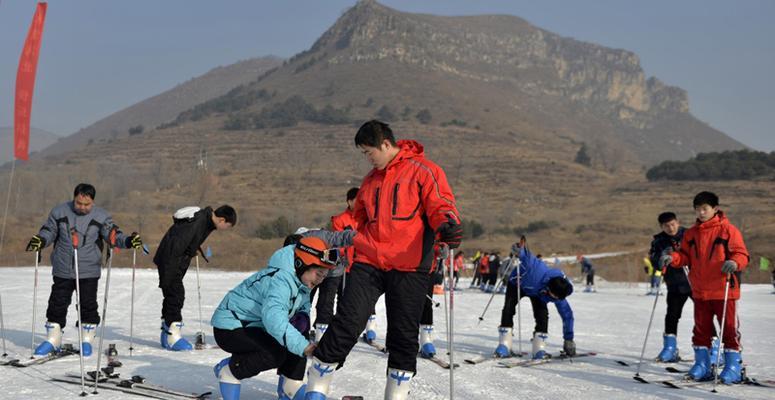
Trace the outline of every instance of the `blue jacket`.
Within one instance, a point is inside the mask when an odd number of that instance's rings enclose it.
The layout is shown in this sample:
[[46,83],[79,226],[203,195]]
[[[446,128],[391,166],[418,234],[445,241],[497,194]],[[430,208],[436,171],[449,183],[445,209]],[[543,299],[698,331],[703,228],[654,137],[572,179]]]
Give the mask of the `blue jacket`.
[[537,298],[546,303],[553,302],[563,321],[563,338],[571,341],[574,337],[573,325],[574,327],[574,319],[571,307],[566,299],[559,300],[552,297],[547,294],[549,280],[555,277],[562,277],[567,279],[561,270],[548,267],[542,260],[537,258],[530,252],[524,248],[521,248],[518,256],[520,263],[519,267],[514,269],[511,274],[509,280],[509,285],[516,286],[517,282],[517,274],[519,274],[520,290],[524,295],[533,298]]
[[212,326],[220,329],[231,330],[247,327],[258,327],[264,330],[293,354],[303,357],[303,351],[310,343],[296,328],[289,323],[289,319],[298,312],[310,313],[310,289],[304,285],[296,275],[294,265],[294,246],[287,246],[273,253],[266,268],[250,276],[233,289],[229,291],[216,309],[211,320]]

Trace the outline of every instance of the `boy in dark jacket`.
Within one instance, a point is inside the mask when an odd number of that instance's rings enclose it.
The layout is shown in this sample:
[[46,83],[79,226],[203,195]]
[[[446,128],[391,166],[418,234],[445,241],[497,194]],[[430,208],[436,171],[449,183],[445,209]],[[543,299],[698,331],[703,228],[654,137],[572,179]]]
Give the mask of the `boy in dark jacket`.
[[[667,287],[667,311],[665,317],[665,325],[663,337],[663,348],[656,360],[663,362],[676,362],[680,361],[676,338],[678,322],[681,317],[683,306],[691,296],[691,286],[687,280],[687,268],[666,268],[662,275]],[[669,254],[680,249],[680,245],[685,229],[681,225],[674,212],[663,212],[658,217],[658,221],[662,230],[659,234],[653,236],[649,253],[649,258],[655,270],[659,270],[659,259],[664,254]]]
[[182,336],[181,331],[183,325],[181,313],[185,298],[185,290],[183,284],[183,279],[192,259],[197,253],[204,242],[212,231],[230,229],[237,223],[236,211],[230,206],[224,205],[214,211],[210,206],[200,209],[196,207],[186,207],[179,210],[173,216],[174,223],[168,230],[160,243],[153,260],[157,267],[159,275],[159,286],[163,293],[162,316],[162,323],[160,341],[163,348],[176,351],[191,350],[193,346]]
[[695,356],[695,362],[688,374],[693,380],[707,380],[713,377],[709,350],[714,332],[714,316],[722,323],[725,367],[718,377],[724,384],[739,383],[742,378],[741,370],[742,364],[739,325],[736,307],[740,294],[741,273],[749,263],[749,254],[739,230],[731,224],[719,207],[718,196],[710,192],[701,192],[695,196],[693,204],[697,218],[696,224],[685,232],[679,250],[661,257],[660,264],[679,269],[688,264],[690,271],[688,277],[691,283],[694,306],[694,318],[693,341]]

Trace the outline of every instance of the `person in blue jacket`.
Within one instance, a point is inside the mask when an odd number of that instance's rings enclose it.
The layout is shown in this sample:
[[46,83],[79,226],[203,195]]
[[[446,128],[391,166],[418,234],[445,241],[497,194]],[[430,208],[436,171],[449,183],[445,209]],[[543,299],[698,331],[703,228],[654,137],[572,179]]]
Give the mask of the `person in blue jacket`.
[[225,400],[239,399],[240,389],[240,380],[254,376],[263,371],[277,368],[280,376],[278,386],[279,399],[303,399],[306,390],[303,380],[306,367],[306,357],[311,355],[315,348],[314,343],[308,339],[310,324],[310,291],[324,280],[330,270],[336,266],[339,253],[337,248],[330,248],[326,241],[318,237],[310,236],[286,241],[286,245],[272,255],[266,268],[252,275],[228,292],[215,311],[211,320],[217,345],[232,356],[220,361],[213,370],[219,381],[220,391]]
[[547,303],[554,303],[563,320],[564,352],[571,357],[576,355],[573,326],[574,322],[573,312],[566,298],[573,292],[573,287],[570,281],[561,270],[548,267],[543,260],[536,257],[526,248],[526,242],[524,238],[512,246],[512,254],[518,258],[519,262],[518,268],[514,268],[509,278],[499,330],[499,344],[494,352],[497,357],[509,357],[513,354],[511,350],[513,323],[515,309],[521,297],[529,297],[531,302],[535,321],[535,327],[532,340],[532,347],[531,358],[538,359],[547,357],[545,345],[548,334],[548,312]]

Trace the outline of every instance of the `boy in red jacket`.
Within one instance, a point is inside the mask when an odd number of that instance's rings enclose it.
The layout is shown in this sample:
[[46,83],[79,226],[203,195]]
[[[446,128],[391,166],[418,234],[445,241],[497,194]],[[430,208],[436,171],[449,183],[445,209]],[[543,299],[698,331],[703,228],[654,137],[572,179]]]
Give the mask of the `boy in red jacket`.
[[709,350],[714,332],[713,316],[721,322],[726,304],[725,319],[723,323],[724,367],[718,378],[725,384],[737,383],[741,381],[741,367],[739,322],[737,317],[736,302],[740,297],[740,283],[741,271],[749,264],[749,255],[740,232],[719,209],[719,197],[710,192],[701,192],[695,196],[693,204],[697,218],[695,225],[688,229],[684,235],[679,251],[661,257],[661,265],[679,268],[685,265],[690,266],[689,280],[691,284],[694,303],[694,315],[693,344],[695,352],[695,362],[688,375],[695,380],[704,380],[711,379],[713,375],[711,365],[717,360],[711,360]]

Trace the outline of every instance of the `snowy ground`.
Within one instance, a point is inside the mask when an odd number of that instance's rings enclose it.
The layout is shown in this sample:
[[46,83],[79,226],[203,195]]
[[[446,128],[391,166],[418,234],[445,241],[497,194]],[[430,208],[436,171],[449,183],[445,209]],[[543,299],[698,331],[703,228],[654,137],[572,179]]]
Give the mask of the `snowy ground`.
[[[537,399],[580,398],[584,399],[719,398],[774,399],[775,390],[746,386],[720,387],[718,395],[709,393],[709,388],[679,390],[637,383],[632,378],[636,367],[619,367],[613,360],[637,362],[654,297],[644,295],[647,287],[613,283],[601,283],[596,294],[576,292],[570,299],[576,318],[576,340],[579,351],[594,351],[599,355],[569,362],[555,362],[529,368],[501,369],[493,362],[475,366],[463,364],[455,373],[457,399],[503,399],[526,398]],[[131,269],[114,269],[111,279],[110,303],[108,307],[106,343],[116,343],[124,366],[118,370],[123,376],[142,375],[157,383],[185,391],[217,391],[217,383],[212,374],[212,365],[227,355],[217,348],[180,354],[164,351],[158,346],[161,296],[155,269],[138,270],[135,306],[135,351],[133,357],[128,356]],[[775,347],[772,342],[775,325],[774,298],[771,285],[744,285],[740,316],[745,361],[750,376],[775,379]],[[476,289],[455,292],[456,361],[480,353],[490,353],[497,343],[497,328],[503,296],[497,296],[484,322],[477,326],[478,317],[489,297]],[[49,377],[79,370],[78,358],[72,357],[29,368],[0,367],[0,399],[57,399],[78,396],[79,386],[50,382]],[[8,351],[11,356],[29,357],[33,268],[2,268],[0,282]],[[383,397],[386,356],[359,342],[353,350],[345,366],[335,374],[331,397],[336,398],[349,394],[363,395],[367,400]],[[449,398],[449,372],[428,361],[418,359],[418,374],[413,383],[412,399]],[[249,274],[203,270],[203,311],[206,322],[224,294]],[[272,370],[243,382],[243,398],[275,399],[276,376]],[[187,300],[183,313],[187,323],[186,331],[190,340],[198,329],[195,271],[191,270],[186,278]],[[42,340],[46,303],[51,282],[50,268],[41,268],[38,301],[36,345]],[[661,296],[646,354],[652,359],[660,350],[664,302]],[[679,346],[688,356],[692,322],[692,304],[688,302],[679,327]],[[561,348],[561,321],[555,310],[550,312],[550,347],[555,352]],[[529,349],[528,336],[533,327],[530,305],[527,301],[522,310],[523,349]],[[664,365],[644,364],[641,375],[647,378],[675,378],[663,370]],[[443,354],[445,333],[443,305],[436,314],[437,348]],[[72,306],[64,341],[76,344],[77,332],[72,328],[75,315]],[[106,399],[133,398],[128,395],[102,390],[98,397]],[[385,320],[379,319],[380,340],[384,339]],[[87,360],[87,367],[93,370],[97,360],[95,355]],[[98,298],[102,308],[104,275]],[[377,305],[379,315],[384,317],[384,304]]]

